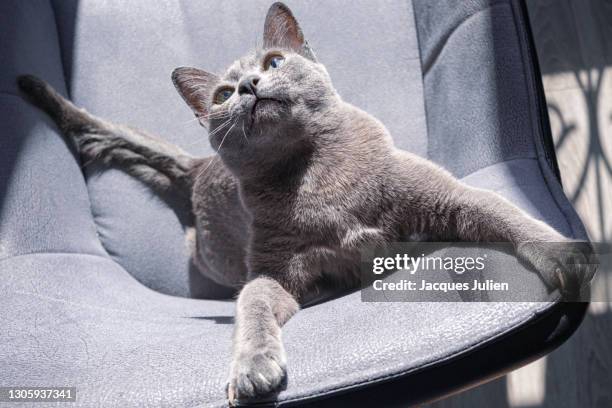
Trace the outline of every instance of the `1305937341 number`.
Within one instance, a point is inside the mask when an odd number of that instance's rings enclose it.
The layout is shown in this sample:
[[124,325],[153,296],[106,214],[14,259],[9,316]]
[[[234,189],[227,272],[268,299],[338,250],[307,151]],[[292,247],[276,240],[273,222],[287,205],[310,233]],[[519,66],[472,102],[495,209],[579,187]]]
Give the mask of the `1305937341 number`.
[[76,387],[0,387],[0,402],[62,402],[76,402]]

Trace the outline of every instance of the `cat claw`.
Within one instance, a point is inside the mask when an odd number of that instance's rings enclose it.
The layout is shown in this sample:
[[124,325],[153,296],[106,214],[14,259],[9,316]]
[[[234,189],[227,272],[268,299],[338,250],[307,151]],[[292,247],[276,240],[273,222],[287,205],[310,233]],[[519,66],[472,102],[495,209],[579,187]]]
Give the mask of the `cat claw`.
[[234,406],[243,401],[251,400],[273,395],[281,389],[286,378],[286,370],[282,351],[276,351],[268,348],[267,350],[257,351],[236,359],[233,363],[229,381],[226,388],[226,391],[230,406]]
[[596,257],[590,244],[586,242],[570,242],[560,243],[532,242],[519,245],[519,255],[533,265],[547,284],[553,288],[557,288],[563,297],[568,300],[579,300],[582,296],[581,294],[591,281],[595,272],[597,262]]

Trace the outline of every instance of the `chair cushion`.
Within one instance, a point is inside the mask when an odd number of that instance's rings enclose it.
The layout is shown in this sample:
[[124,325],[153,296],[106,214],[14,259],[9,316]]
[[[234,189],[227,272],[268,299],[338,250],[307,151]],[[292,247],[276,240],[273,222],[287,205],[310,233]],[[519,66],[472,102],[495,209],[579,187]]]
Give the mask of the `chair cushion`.
[[[234,309],[233,301],[199,300],[167,296],[144,287],[113,261],[99,256],[55,254],[36,254],[1,261],[0,300],[2,330],[0,334],[0,385],[44,385],[56,384],[76,386],[78,406],[192,406],[227,407],[224,390],[229,368]],[[288,402],[322,395],[407,373],[464,352],[481,343],[491,341],[547,308],[547,303],[451,303],[377,303],[362,302],[359,292],[342,298],[302,310],[287,323],[282,331],[288,358],[289,387],[279,395],[279,401]]]

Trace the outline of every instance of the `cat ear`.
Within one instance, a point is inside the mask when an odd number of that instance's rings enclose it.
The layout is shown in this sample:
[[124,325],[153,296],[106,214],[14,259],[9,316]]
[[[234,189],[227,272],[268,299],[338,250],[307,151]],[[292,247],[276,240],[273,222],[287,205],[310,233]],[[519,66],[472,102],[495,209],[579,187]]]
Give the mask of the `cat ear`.
[[219,78],[213,74],[199,69],[188,67],[178,67],[172,73],[172,80],[176,88],[179,93],[194,112],[197,117],[201,118],[207,116],[211,100],[213,89],[219,81]]
[[267,14],[264,26],[264,48],[285,48],[294,51],[311,60],[316,61],[314,53],[304,38],[303,33],[297,21],[288,7],[284,4],[280,2],[276,2],[270,8]]

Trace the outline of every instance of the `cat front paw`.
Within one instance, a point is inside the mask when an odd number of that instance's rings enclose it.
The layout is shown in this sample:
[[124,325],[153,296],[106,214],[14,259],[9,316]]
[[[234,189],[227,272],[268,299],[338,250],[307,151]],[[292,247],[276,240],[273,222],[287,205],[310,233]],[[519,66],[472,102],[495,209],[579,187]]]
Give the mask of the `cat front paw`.
[[566,300],[579,300],[581,293],[588,285],[592,279],[596,270],[597,258],[590,243],[578,241],[567,241],[558,243],[542,242],[526,242],[518,245],[517,250],[519,257],[529,262],[538,272],[548,286],[559,290]]
[[230,372],[230,376],[227,387],[227,395],[231,406],[240,401],[256,399],[272,395],[280,390],[285,382],[286,378],[286,360],[284,350],[281,342],[275,339],[274,341],[270,341],[267,345],[250,348],[249,346],[242,346],[235,355]]

